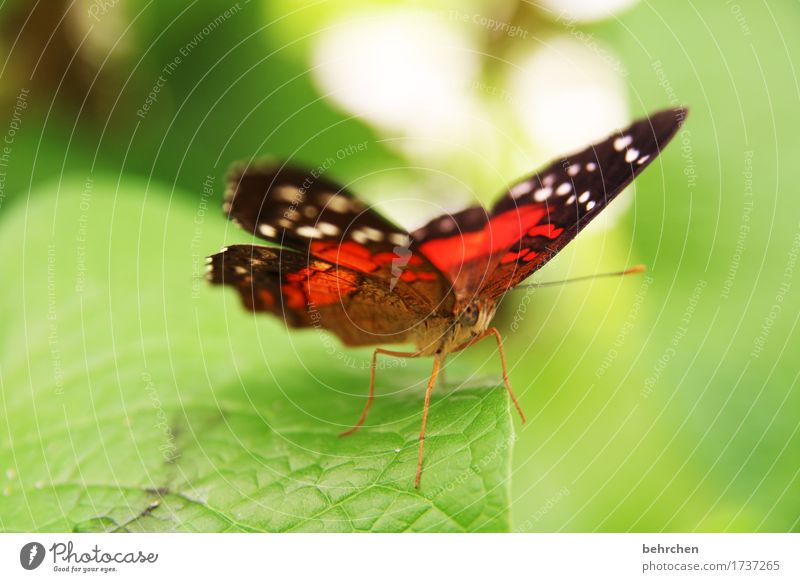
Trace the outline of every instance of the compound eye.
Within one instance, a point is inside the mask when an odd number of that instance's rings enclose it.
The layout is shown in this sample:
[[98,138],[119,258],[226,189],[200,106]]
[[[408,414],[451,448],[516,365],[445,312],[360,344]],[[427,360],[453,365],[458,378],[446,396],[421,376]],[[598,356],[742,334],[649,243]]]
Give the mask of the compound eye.
[[468,325],[473,325],[477,322],[479,311],[477,307],[473,304],[468,304],[464,311],[463,318],[464,323]]

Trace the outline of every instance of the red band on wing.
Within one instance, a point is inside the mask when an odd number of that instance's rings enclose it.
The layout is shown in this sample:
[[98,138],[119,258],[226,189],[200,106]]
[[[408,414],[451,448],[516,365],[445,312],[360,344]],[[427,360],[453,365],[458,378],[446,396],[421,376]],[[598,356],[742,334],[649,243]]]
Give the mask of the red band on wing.
[[342,297],[348,295],[357,289],[357,275],[346,270],[336,269],[330,265],[319,262],[313,262],[310,266],[293,273],[286,273],[285,278],[286,283],[282,287],[286,300],[287,307],[294,309],[302,309],[307,305],[312,304],[322,306],[336,303],[340,301]]
[[411,282],[419,280],[434,281],[436,278],[436,274],[432,272],[404,270],[400,275],[400,279],[406,282]]
[[259,296],[264,305],[270,308],[274,307],[275,303],[275,298],[271,292],[265,289],[261,289],[259,292]]
[[[424,260],[419,256],[406,249],[402,249],[400,253],[394,252],[381,252],[372,254],[367,247],[351,241],[339,243],[328,241],[316,241],[311,244],[311,251],[315,256],[361,273],[370,274],[386,267],[402,269],[400,280],[409,283],[416,281],[435,281],[438,277],[434,271],[422,270],[417,269],[425,266]],[[324,304],[325,297],[322,297],[318,304]],[[402,254],[404,250],[406,254]]]
[[340,243],[329,241],[316,241],[311,243],[311,253],[316,256],[332,263],[347,267],[363,273],[370,273],[379,269],[379,265],[374,261],[371,253],[367,248],[357,243],[349,241]]
[[[482,257],[486,257],[510,247],[522,238],[523,234],[533,228],[545,215],[544,205],[525,205],[502,213],[490,219],[482,229],[478,231],[458,234],[448,238],[438,238],[423,243],[420,248],[433,264],[444,272],[452,272],[454,267],[458,268],[464,263]],[[548,229],[547,233],[553,232]]]
[[517,252],[509,252],[504,255],[501,259],[500,264],[507,264],[516,261],[527,253],[529,249],[525,248]]
[[281,287],[284,295],[287,308],[299,310],[304,308],[306,304],[304,294],[301,287],[297,287],[290,284],[286,284]]
[[565,230],[561,227],[554,227],[554,225],[550,223],[547,223],[535,226],[527,231],[528,236],[544,236],[551,239],[555,239]]

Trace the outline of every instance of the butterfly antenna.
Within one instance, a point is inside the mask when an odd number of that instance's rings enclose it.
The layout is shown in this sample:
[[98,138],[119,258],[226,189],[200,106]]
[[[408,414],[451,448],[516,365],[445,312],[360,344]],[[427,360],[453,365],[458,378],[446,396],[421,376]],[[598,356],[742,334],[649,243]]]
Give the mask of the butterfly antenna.
[[577,282],[602,278],[624,276],[641,273],[646,271],[646,265],[640,264],[625,270],[621,271],[597,274],[589,275],[558,281],[543,282],[517,286],[515,289],[538,288],[557,286]]

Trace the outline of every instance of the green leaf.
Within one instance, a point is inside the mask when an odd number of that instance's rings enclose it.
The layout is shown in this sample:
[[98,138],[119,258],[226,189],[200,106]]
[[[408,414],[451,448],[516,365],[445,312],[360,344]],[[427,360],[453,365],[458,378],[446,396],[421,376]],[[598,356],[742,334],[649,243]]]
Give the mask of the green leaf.
[[[347,439],[335,436],[358,417],[367,389],[369,350],[343,350],[334,339],[312,330],[289,333],[276,319],[245,312],[232,291],[208,287],[202,279],[205,258],[236,235],[221,218],[215,196],[200,196],[193,206],[165,189],[126,178],[124,185],[101,177],[63,181],[2,212],[0,235],[6,258],[0,268],[4,282],[0,304],[0,530],[13,531],[508,531],[510,451],[514,439],[507,398],[502,388],[437,389],[431,406],[422,488],[413,489],[423,390],[431,361],[386,360],[378,372],[378,394],[366,426]],[[210,177],[206,189],[220,190]]]

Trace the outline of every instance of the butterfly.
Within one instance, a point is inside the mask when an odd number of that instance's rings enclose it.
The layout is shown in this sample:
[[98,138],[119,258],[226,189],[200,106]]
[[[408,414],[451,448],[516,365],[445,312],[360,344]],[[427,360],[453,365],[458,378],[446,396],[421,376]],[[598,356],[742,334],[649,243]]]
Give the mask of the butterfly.
[[208,278],[212,284],[234,286],[247,310],[276,314],[290,327],[326,329],[348,346],[411,343],[413,352],[374,348],[367,401],[355,425],[341,435],[352,434],[363,424],[374,398],[378,354],[402,358],[433,357],[433,369],[425,390],[415,487],[420,485],[429,402],[436,378],[447,355],[464,349],[487,337],[496,339],[505,386],[524,423],[525,418],[509,382],[501,335],[491,323],[501,297],[543,266],[601,212],[656,157],[685,121],[686,108],[662,110],[579,152],[566,156],[509,187],[490,210],[476,205],[456,213],[440,216],[410,233],[387,220],[340,185],[314,171],[275,165],[241,165],[230,170],[222,209],[233,222],[274,246],[234,244],[208,258]]

